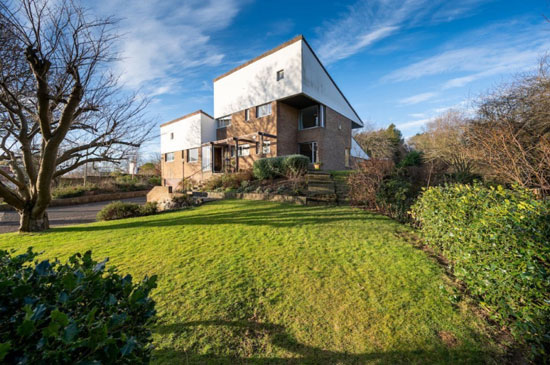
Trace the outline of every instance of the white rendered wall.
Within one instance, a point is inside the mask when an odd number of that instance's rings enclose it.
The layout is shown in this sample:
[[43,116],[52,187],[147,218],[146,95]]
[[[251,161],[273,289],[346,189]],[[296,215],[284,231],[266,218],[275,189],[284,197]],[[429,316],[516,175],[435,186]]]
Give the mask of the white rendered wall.
[[[300,40],[242,68],[214,82],[214,118],[218,118],[255,106],[297,94],[301,92],[302,74],[301,70],[302,64],[301,59],[302,41]],[[284,70],[284,79],[277,81],[276,74],[280,70]]]
[[216,136],[216,121],[208,116],[204,114],[200,113],[201,119],[201,144],[204,143],[214,141],[217,139]]
[[[167,125],[160,128],[161,132],[160,141],[161,139],[161,154],[172,152],[198,147],[201,145],[201,120],[202,112],[189,117]],[[171,133],[174,133],[174,138],[170,139]]]
[[346,101],[307,45],[302,41],[300,41],[303,56],[302,60],[303,64],[302,89],[303,93],[324,104],[346,117],[362,126],[363,124]]

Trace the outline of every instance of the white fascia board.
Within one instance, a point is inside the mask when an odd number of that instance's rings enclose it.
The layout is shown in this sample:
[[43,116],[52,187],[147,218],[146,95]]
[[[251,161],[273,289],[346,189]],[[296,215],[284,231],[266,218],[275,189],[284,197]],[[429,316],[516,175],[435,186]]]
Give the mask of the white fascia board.
[[302,61],[303,65],[302,84],[303,93],[325,105],[353,121],[359,126],[363,126],[362,121],[350,105],[328,73],[314,54],[306,42],[301,41],[302,51]]
[[[214,82],[214,118],[219,118],[252,107],[301,93],[302,89],[302,64],[301,60],[302,46],[301,40],[289,45],[219,79]],[[277,81],[277,74],[278,70],[284,70],[284,79]]]

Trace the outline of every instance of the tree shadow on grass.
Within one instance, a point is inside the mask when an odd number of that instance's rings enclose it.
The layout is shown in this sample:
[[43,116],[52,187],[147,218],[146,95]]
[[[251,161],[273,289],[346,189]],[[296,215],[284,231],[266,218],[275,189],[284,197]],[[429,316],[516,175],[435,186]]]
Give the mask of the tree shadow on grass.
[[203,225],[230,225],[241,224],[251,226],[270,226],[278,228],[292,227],[304,225],[316,225],[341,221],[368,220],[380,220],[391,221],[386,217],[369,213],[356,214],[351,211],[304,206],[295,206],[284,204],[274,204],[268,208],[252,203],[245,202],[242,208],[236,209],[230,208],[225,210],[223,205],[219,205],[219,210],[212,212],[211,210],[202,212],[200,208],[194,208],[194,214],[175,217],[167,217],[174,212],[161,213],[154,218],[150,217],[146,220],[122,220],[118,223],[80,227],[59,227],[54,230],[58,232],[99,231],[132,228],[138,228]]
[[371,363],[384,364],[409,363],[426,364],[461,364],[484,363],[489,359],[496,359],[500,355],[489,350],[482,351],[461,346],[449,348],[442,344],[434,351],[419,350],[415,351],[396,351],[363,353],[357,354],[327,350],[300,343],[280,325],[250,321],[239,321],[211,320],[190,322],[160,326],[156,328],[155,332],[162,335],[179,334],[190,329],[188,327],[205,326],[232,327],[246,332],[249,336],[268,337],[271,344],[292,353],[292,357],[270,357],[266,358],[244,357],[225,355],[221,355],[214,353],[201,354],[172,348],[155,350],[153,354],[153,359],[161,363],[190,364],[360,364]]

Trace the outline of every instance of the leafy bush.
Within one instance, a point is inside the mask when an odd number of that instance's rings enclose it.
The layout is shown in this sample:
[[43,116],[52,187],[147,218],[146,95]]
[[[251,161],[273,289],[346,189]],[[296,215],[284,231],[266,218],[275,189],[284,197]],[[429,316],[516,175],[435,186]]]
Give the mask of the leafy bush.
[[161,186],[162,182],[162,180],[160,176],[151,176],[147,181],[150,186]]
[[392,160],[370,159],[369,160],[362,162],[355,171],[350,174],[347,180],[350,189],[349,194],[350,201],[354,205],[364,206],[370,209],[379,209],[376,197],[376,195],[385,177],[389,175],[394,168],[394,164]]
[[140,215],[144,216],[149,215],[153,215],[157,213],[158,211],[158,204],[155,202],[147,202],[147,203],[141,206],[140,207]]
[[422,164],[423,160],[422,152],[417,151],[413,150],[406,154],[405,156],[397,165],[398,168],[402,168],[414,166],[419,166]]
[[241,187],[242,183],[246,181],[248,182],[254,179],[253,173],[249,170],[245,170],[234,173],[225,173],[218,176],[214,176],[207,181],[205,185],[205,191],[212,191],[221,188],[225,190],[228,189],[237,189]]
[[481,305],[489,310],[493,319],[504,325],[509,325],[515,338],[530,345],[534,355],[542,358],[544,353],[549,354],[550,344],[550,201],[537,200],[530,191],[518,188],[511,190],[495,187],[488,188],[475,183],[475,185],[453,185],[427,189],[412,209],[412,215],[421,226],[420,232],[426,244],[433,247],[451,261],[454,274],[466,283],[471,293],[480,299]]
[[101,221],[105,221],[121,219],[142,216],[156,214],[158,210],[157,204],[152,202],[146,204],[142,206],[138,204],[133,203],[129,203],[118,201],[109,204],[102,208],[102,209],[97,215],[97,220]]
[[376,200],[378,208],[380,211],[401,222],[405,222],[409,220],[408,211],[418,195],[419,189],[414,186],[407,175],[403,173],[397,173],[385,179],[384,179],[376,193]]
[[125,192],[130,191],[136,191],[145,190],[149,187],[139,179],[135,177],[133,178],[129,175],[123,175],[117,177],[115,182],[116,190]]
[[91,184],[85,185],[87,186],[81,185],[74,185],[60,186],[55,188],[52,193],[52,197],[56,199],[70,198],[84,196],[87,192],[96,191],[100,190],[98,186]]
[[265,180],[288,175],[293,175],[297,173],[306,173],[309,163],[309,158],[301,155],[290,155],[288,156],[284,156],[265,158],[256,160],[253,165],[253,173],[256,178],[260,180]]
[[150,358],[152,338],[148,326],[154,321],[155,303],[150,297],[151,290],[156,287],[156,275],[134,284],[130,275],[122,276],[113,267],[105,268],[106,260],[99,263],[93,260],[89,251],[82,255],[78,254],[71,256],[66,264],[46,260],[32,264],[38,254],[29,249],[24,255],[12,256],[6,251],[0,251],[0,362],[14,364],[139,363],[147,363]]
[[283,170],[285,176],[295,176],[302,175],[306,173],[310,162],[310,159],[306,156],[297,154],[293,155],[285,156],[283,162]]

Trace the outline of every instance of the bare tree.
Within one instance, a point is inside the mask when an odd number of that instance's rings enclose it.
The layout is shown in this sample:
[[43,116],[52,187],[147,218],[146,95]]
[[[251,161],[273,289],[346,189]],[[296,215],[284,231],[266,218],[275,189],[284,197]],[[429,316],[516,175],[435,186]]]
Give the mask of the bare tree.
[[122,92],[116,78],[109,70],[109,64],[115,61],[114,42],[118,39],[115,30],[116,18],[92,18],[85,10],[72,0],[19,0],[0,3],[0,160],[8,164],[13,174],[1,173],[15,188],[0,182],[0,196],[20,213],[20,231],[39,231],[50,228],[46,211],[51,199],[51,185],[53,179],[91,162],[116,162],[124,159],[126,150],[140,146],[150,129],[142,117],[146,101]]
[[550,64],[548,56],[540,60],[540,66],[537,72],[530,74],[518,76],[513,83],[499,87],[491,94],[486,96],[481,99],[477,117],[473,122],[469,130],[468,137],[471,143],[471,158],[482,168],[485,175],[491,178],[507,183],[515,183],[525,187],[540,189],[544,193],[550,192]]
[[432,166],[438,163],[441,163],[453,172],[459,174],[471,174],[474,167],[474,163],[470,155],[468,142],[465,138],[469,122],[464,113],[458,110],[451,109],[440,116],[429,122],[422,133],[410,138],[408,142],[413,149],[423,152],[425,161]]

